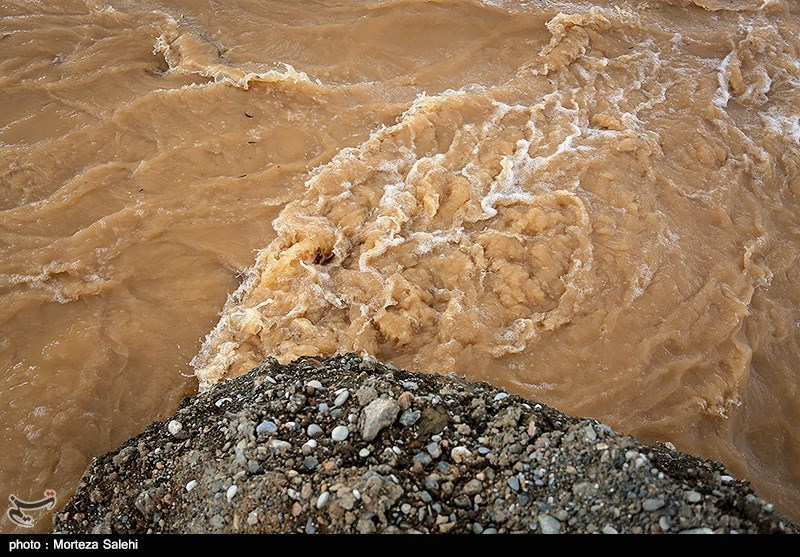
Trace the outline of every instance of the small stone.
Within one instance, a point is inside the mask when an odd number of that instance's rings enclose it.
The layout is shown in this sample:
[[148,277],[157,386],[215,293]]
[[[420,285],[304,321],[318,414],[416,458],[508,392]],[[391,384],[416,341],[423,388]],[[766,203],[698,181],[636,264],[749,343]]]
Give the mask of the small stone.
[[307,388],[312,390],[312,392],[315,391],[319,391],[324,390],[324,388],[320,381],[316,380],[311,380],[306,383]]
[[322,427],[317,424],[311,423],[307,428],[306,432],[308,436],[313,438],[320,436],[323,432]]
[[370,386],[364,385],[356,391],[355,395],[358,401],[361,406],[365,406],[377,398],[378,394],[374,388]]
[[593,427],[590,425],[584,429],[586,438],[588,442],[594,442],[597,438],[597,434]]
[[472,453],[464,446],[456,446],[451,451],[451,457],[455,463],[461,463],[467,461],[470,457]]
[[662,515],[659,519],[659,527],[660,527],[662,531],[667,532],[670,528],[670,522],[667,516]]
[[398,404],[403,412],[412,406],[414,397],[410,392],[404,391],[398,398]]
[[183,431],[183,427],[182,423],[176,420],[172,420],[168,423],[167,428],[169,432],[172,436],[177,437],[181,436]]
[[419,420],[421,412],[409,409],[402,413],[399,419],[400,424],[404,426],[409,427],[415,424]]
[[316,529],[311,518],[309,518],[306,524],[305,529],[305,533],[309,535],[312,535],[316,533]]
[[561,523],[555,518],[549,515],[545,514],[538,515],[538,523],[542,534],[559,534],[561,527]]
[[508,397],[509,396],[508,393],[503,392],[499,392],[493,399],[495,401],[500,401]]
[[401,512],[405,514],[409,514],[412,510],[412,506],[408,503],[403,503],[400,508]]
[[480,534],[484,532],[483,526],[479,523],[475,522],[477,523],[473,523],[472,528],[473,533],[478,534]]
[[487,455],[490,451],[491,450],[487,447],[482,446],[478,448],[478,453],[481,455]]
[[229,487],[226,492],[226,497],[228,502],[230,503],[233,498],[234,498],[238,491],[238,487],[234,484]]
[[423,466],[427,466],[432,462],[432,458],[428,453],[424,452],[420,452],[415,455],[412,459],[414,463],[419,463]]
[[695,528],[683,530],[678,533],[680,534],[712,534],[715,532],[711,528],[705,527],[698,527],[700,528]]
[[272,452],[277,453],[281,453],[291,448],[291,444],[289,442],[279,439],[273,439],[269,442],[268,446]]
[[349,434],[349,430],[347,426],[341,425],[334,428],[331,435],[331,439],[334,441],[339,442],[343,441],[347,438]]
[[248,525],[252,526],[258,523],[258,515],[257,511],[254,510],[249,513],[246,520]]
[[320,413],[324,413],[328,412],[329,408],[329,405],[326,403],[320,403],[318,406],[318,410]]
[[464,494],[469,496],[473,496],[481,492],[483,488],[482,482],[477,479],[472,479],[465,484],[462,490]]
[[420,494],[421,498],[425,504],[429,504],[433,501],[432,497],[428,491],[427,490],[423,490]]
[[665,501],[662,499],[645,499],[642,504],[642,509],[646,511],[651,512],[658,510],[665,506]]
[[482,534],[486,535],[490,535],[497,534],[498,532],[496,528],[490,527],[491,528],[487,528],[482,531]]
[[382,429],[394,422],[400,410],[399,405],[392,399],[382,398],[378,398],[369,403],[364,409],[363,422],[361,429],[362,436],[366,441],[370,442],[375,439]]
[[520,482],[518,477],[516,476],[512,476],[507,479],[507,483],[510,488],[515,491],[519,491],[520,487]]
[[610,535],[614,534],[618,534],[618,532],[615,528],[610,525],[606,525],[602,528],[601,532],[604,534]]
[[425,447],[430,456],[434,458],[438,458],[441,456],[442,452],[439,444],[435,442],[432,442]]
[[277,432],[278,428],[277,424],[271,421],[262,421],[256,428],[256,434],[269,434]]
[[347,389],[342,389],[337,395],[334,401],[334,406],[339,407],[345,404],[348,399],[349,399],[350,393]]
[[702,499],[702,495],[698,492],[693,490],[689,490],[691,491],[686,492],[686,498],[688,502],[693,503],[697,503],[701,501]]
[[406,389],[412,391],[416,390],[419,388],[417,383],[413,381],[400,381],[401,385]]
[[720,480],[724,483],[729,483],[734,481],[734,479],[732,476],[726,475],[722,475],[720,478]]
[[370,454],[370,450],[366,448],[362,448],[359,452],[359,456],[362,458],[367,458]]
[[536,422],[534,418],[531,418],[527,428],[527,433],[529,437],[533,437],[536,435],[537,431],[537,426]]
[[327,491],[323,491],[318,498],[316,504],[316,509],[320,510],[326,507],[328,503],[330,498],[330,493]]
[[196,487],[198,482],[195,480],[191,480],[186,484],[185,488],[187,492],[191,491]]
[[315,470],[318,467],[319,463],[318,459],[313,456],[308,456],[304,458],[303,463],[304,468],[311,471]]

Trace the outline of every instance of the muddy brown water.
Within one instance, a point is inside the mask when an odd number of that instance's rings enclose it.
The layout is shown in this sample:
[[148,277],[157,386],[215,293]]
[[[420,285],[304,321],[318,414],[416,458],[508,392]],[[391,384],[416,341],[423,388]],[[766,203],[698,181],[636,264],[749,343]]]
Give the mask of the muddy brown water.
[[[2,501],[12,494],[31,501],[52,488],[64,502],[91,458],[174,412],[181,397],[240,373],[267,354],[282,359],[352,350],[424,372],[460,372],[550,404],[570,414],[594,416],[647,442],[670,441],[682,450],[718,459],[796,519],[800,519],[800,393],[800,5],[792,1],[707,0],[621,4],[450,1],[292,2],[268,1],[12,2],[0,6],[0,388]],[[35,511],[36,530],[47,530],[47,513]],[[2,531],[15,530],[4,516]]]

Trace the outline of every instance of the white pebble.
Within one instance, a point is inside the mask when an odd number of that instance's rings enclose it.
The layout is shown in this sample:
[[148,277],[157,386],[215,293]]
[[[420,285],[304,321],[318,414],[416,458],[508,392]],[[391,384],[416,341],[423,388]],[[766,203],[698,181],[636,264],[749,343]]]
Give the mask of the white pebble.
[[238,491],[238,487],[234,484],[229,487],[226,492],[226,497],[228,502],[230,502],[234,498]]
[[307,388],[308,387],[317,390],[323,390],[324,388],[322,384],[317,380],[311,380],[306,383]]
[[538,520],[542,535],[543,534],[557,534],[560,532],[561,526],[560,522],[555,518],[549,515],[543,514],[538,516]]
[[180,421],[175,420],[171,420],[166,427],[171,435],[176,436],[182,431],[183,427]]
[[342,389],[337,395],[334,402],[334,407],[339,407],[343,405],[348,399],[350,394],[347,389]]
[[188,482],[185,487],[187,492],[192,490],[196,487],[198,482],[196,480],[192,480]]
[[361,458],[365,458],[369,456],[371,454],[370,453],[369,449],[365,448],[363,448],[359,451],[359,455]]
[[618,534],[618,532],[615,528],[610,525],[606,525],[601,530],[603,534],[611,535],[616,534]]
[[332,440],[338,442],[343,441],[347,438],[349,434],[349,430],[347,426],[340,425],[334,428],[331,435]]
[[322,509],[327,505],[329,501],[330,495],[328,491],[324,491],[318,498],[316,504],[316,508],[318,509]]

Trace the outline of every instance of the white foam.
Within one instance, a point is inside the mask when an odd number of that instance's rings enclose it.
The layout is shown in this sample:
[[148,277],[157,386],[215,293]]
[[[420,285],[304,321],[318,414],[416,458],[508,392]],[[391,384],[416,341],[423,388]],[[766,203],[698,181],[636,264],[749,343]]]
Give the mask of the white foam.
[[718,87],[717,92],[713,100],[713,103],[720,108],[726,108],[731,96],[729,90],[729,78],[728,74],[729,70],[729,66],[734,55],[735,55],[735,51],[731,51],[726,57],[722,59],[718,66],[718,70],[717,74],[718,78]]

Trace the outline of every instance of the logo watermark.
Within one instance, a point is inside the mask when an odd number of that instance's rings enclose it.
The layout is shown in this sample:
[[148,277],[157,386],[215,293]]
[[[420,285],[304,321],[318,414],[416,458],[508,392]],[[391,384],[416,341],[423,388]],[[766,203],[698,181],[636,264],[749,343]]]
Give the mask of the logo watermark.
[[56,500],[56,492],[53,490],[46,490],[42,499],[35,501],[25,501],[20,499],[14,494],[8,496],[11,506],[7,509],[6,514],[10,521],[18,526],[31,529],[34,525],[34,517],[25,512],[46,509],[51,509],[55,506]]

